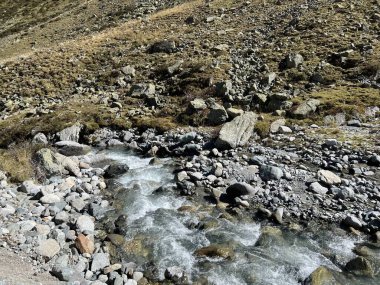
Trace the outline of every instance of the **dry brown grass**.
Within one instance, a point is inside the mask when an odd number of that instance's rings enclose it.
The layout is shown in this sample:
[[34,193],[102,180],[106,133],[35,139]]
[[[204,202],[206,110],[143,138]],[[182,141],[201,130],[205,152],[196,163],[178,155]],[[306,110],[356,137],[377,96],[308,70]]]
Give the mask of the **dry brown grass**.
[[11,147],[8,149],[0,149],[0,170],[7,172],[10,178],[11,182],[22,182],[29,179],[34,178],[35,172],[33,161],[33,156],[38,148],[28,143],[22,143]]

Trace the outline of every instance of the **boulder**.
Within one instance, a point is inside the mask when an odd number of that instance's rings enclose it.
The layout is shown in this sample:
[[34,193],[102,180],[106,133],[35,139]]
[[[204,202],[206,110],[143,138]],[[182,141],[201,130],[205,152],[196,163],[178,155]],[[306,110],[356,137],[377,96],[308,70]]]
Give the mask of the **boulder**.
[[104,175],[104,177],[109,178],[114,178],[118,176],[122,175],[128,172],[129,168],[128,165],[115,163],[110,165],[106,168]]
[[93,258],[91,266],[91,271],[96,272],[110,265],[110,262],[109,255],[105,253],[97,253],[93,255]]
[[224,245],[213,244],[208,246],[200,248],[195,251],[195,255],[199,256],[212,257],[221,257],[225,259],[232,259],[234,256],[234,252],[230,246]]
[[255,124],[257,120],[257,115],[252,112],[247,112],[237,117],[230,122],[226,123],[222,128],[219,133],[219,135],[215,143],[216,147],[219,149],[226,149],[235,148],[239,146],[244,146],[252,136]]
[[324,195],[328,192],[328,188],[324,187],[319,183],[318,182],[314,182],[310,184],[309,189],[310,191],[315,193],[317,194]]
[[37,133],[33,138],[32,140],[32,144],[35,145],[46,145],[48,144],[48,140],[46,136],[42,133]]
[[207,108],[207,105],[203,99],[201,99],[197,98],[189,102],[188,109],[188,113],[193,113],[204,110]]
[[276,133],[278,132],[280,127],[284,125],[285,125],[286,121],[284,118],[280,118],[282,119],[277,119],[277,120],[271,123],[270,129],[271,133]]
[[316,99],[312,99],[302,103],[298,106],[291,112],[292,116],[301,118],[305,118],[310,114],[315,112],[320,104],[320,101]]
[[57,241],[53,239],[47,239],[49,240],[45,240],[41,241],[39,245],[36,250],[37,253],[42,256],[50,259],[51,258],[57,254],[60,250],[60,247]]
[[238,182],[238,183],[233,184],[227,188],[226,193],[228,197],[233,198],[241,196],[249,195],[252,196],[256,194],[257,193],[257,189],[254,188],[254,187],[247,183],[242,182]]
[[17,191],[25,193],[30,195],[34,195],[40,192],[41,188],[41,186],[34,184],[35,183],[31,180],[27,180],[23,182],[22,183],[17,189]]
[[92,254],[94,251],[94,242],[88,237],[82,234],[80,234],[75,241],[76,248],[78,249],[80,253],[87,253]]
[[368,165],[375,166],[379,167],[380,165],[380,155],[374,155],[370,157],[368,161]]
[[56,143],[55,144],[55,145],[58,149],[59,153],[60,153],[66,156],[75,156],[84,155],[90,152],[91,151],[91,147],[87,145],[76,143],[78,142],[70,141],[60,141]]
[[329,186],[341,184],[341,178],[332,172],[327,170],[319,170],[317,173],[317,179],[322,183]]
[[302,55],[301,55],[297,53],[290,53],[292,54],[288,54],[281,63],[281,67],[284,69],[296,68],[303,63],[304,60]]
[[207,118],[209,124],[212,125],[219,125],[227,121],[228,117],[227,111],[226,111],[224,107],[220,105],[215,103],[211,108]]
[[259,174],[262,180],[266,181],[273,180],[278,180],[282,178],[284,174],[282,169],[278,167],[267,165],[261,165],[260,167]]
[[362,225],[362,222],[356,217],[352,215],[348,215],[343,221],[344,224],[355,229],[361,229]]
[[86,231],[90,232],[94,232],[95,226],[94,222],[93,217],[85,215],[81,215],[83,216],[79,216],[76,222],[76,225],[79,231],[82,232]]
[[262,228],[260,237],[258,239],[255,244],[255,246],[265,247],[269,247],[275,245],[280,245],[284,243],[284,240],[281,229],[275,227],[267,226]]
[[58,153],[56,153],[47,148],[43,148],[36,153],[36,160],[44,171],[48,177],[56,175],[60,175],[69,173],[74,175],[78,177],[82,177],[78,163],[70,158]]
[[151,53],[172,53],[176,51],[176,43],[173,41],[166,40],[162,40],[154,43],[149,47],[148,52]]
[[303,285],[342,285],[347,283],[340,283],[336,278],[336,274],[337,276],[338,272],[335,272],[324,266],[320,266],[314,271],[310,274],[308,278],[304,280]]
[[149,84],[141,83],[143,84],[139,84],[133,85],[129,92],[129,94],[131,97],[138,98],[147,98],[155,95],[156,93],[156,88],[154,84],[148,83]]
[[78,142],[80,138],[80,133],[83,128],[83,127],[81,124],[77,123],[72,126],[65,129],[64,129],[56,134],[56,135],[60,141],[71,141]]
[[345,266],[345,270],[355,275],[360,276],[373,277],[374,273],[374,271],[370,262],[366,258],[362,257],[356,257],[348,262]]

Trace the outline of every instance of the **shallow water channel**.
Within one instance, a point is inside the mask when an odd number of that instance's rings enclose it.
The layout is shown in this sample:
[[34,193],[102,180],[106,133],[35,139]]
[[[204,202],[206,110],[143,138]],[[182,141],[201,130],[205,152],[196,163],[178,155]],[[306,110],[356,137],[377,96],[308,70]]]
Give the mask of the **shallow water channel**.
[[[158,269],[159,278],[164,280],[164,272],[166,268],[173,266],[180,266],[186,271],[190,280],[196,280],[201,276],[207,278],[208,282],[215,285],[230,284],[290,285],[299,284],[319,266],[324,265],[339,271],[338,264],[345,264],[356,255],[351,251],[359,240],[346,236],[340,236],[328,231],[313,234],[309,232],[296,233],[283,231],[280,239],[267,239],[255,246],[264,229],[259,223],[232,222],[217,217],[217,211],[196,211],[180,212],[176,209],[182,206],[192,204],[187,199],[166,191],[154,191],[161,186],[173,183],[173,178],[171,160],[163,160],[153,165],[149,165],[151,158],[142,158],[124,151],[109,151],[105,154],[113,160],[127,164],[130,168],[129,172],[118,179],[126,188],[124,211],[128,218],[127,240],[132,240],[138,237],[143,237],[143,248],[148,253],[137,260],[138,265],[144,268],[145,263],[153,263]],[[219,258],[201,258],[194,255],[194,251],[209,244],[227,244],[234,248],[235,257],[229,261]],[[354,280],[351,284],[380,284],[380,279],[362,280]],[[213,225],[201,229],[195,225],[200,224],[200,219],[208,221],[208,225]],[[130,257],[134,262],[136,257]]]

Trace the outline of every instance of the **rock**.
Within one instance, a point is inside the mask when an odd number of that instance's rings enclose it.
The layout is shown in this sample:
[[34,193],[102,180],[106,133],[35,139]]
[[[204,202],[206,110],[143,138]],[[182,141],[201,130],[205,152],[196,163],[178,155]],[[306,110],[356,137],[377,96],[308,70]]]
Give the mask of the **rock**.
[[162,40],[164,41],[159,41],[154,43],[149,47],[148,52],[151,53],[174,53],[176,50],[176,45],[174,41]]
[[180,267],[176,266],[173,266],[166,269],[164,275],[167,280],[170,280],[174,282],[183,282],[186,275],[185,274],[184,270]]
[[35,195],[41,191],[41,186],[35,185],[33,181],[31,180],[25,180],[17,189],[17,191],[25,193],[29,195]]
[[285,125],[286,121],[284,118],[280,118],[282,119],[277,119],[277,120],[271,123],[270,129],[271,133],[277,133],[279,130],[280,126],[281,126]]
[[90,152],[91,151],[91,147],[87,145],[76,143],[78,142],[70,141],[60,141],[56,143],[55,144],[55,145],[58,149],[59,153],[60,153],[66,156],[77,156],[84,155]]
[[270,72],[266,74],[265,74],[261,82],[264,85],[268,85],[266,86],[272,85],[272,83],[276,80],[277,76],[275,72]]
[[346,114],[344,113],[337,113],[339,114],[325,116],[324,119],[324,124],[328,126],[341,126],[345,124],[346,122]]
[[216,257],[221,257],[225,259],[231,259],[234,257],[234,253],[232,249],[228,246],[224,245],[213,244],[196,250],[195,253],[197,256]]
[[78,142],[80,138],[80,133],[83,127],[81,124],[78,123],[61,131],[56,134],[59,140],[62,141],[71,141]]
[[226,110],[229,118],[236,118],[236,117],[241,115],[244,114],[244,111],[240,109],[234,108],[231,107]]
[[36,252],[40,255],[49,259],[56,255],[60,251],[60,247],[57,241],[53,239],[47,239],[49,240],[45,240],[41,241],[39,246],[37,247]]
[[224,107],[220,105],[215,103],[211,108],[207,118],[209,124],[214,125],[218,125],[222,124],[227,121],[228,117],[227,111],[226,111]]
[[256,194],[257,193],[257,189],[254,188],[254,187],[247,183],[241,182],[240,182],[232,185],[227,188],[226,193],[230,198],[233,198],[246,195],[252,196]]
[[361,229],[362,227],[362,223],[357,217],[350,215],[349,215],[344,219],[343,223],[346,225],[355,229]]
[[96,272],[110,265],[110,262],[108,254],[104,253],[97,253],[93,255],[93,258],[91,266],[91,271]]
[[341,178],[332,172],[327,170],[319,170],[317,173],[317,179],[322,183],[329,186],[341,184]]
[[225,98],[232,94],[233,86],[232,81],[228,80],[227,80],[223,82],[219,82],[215,84],[215,94],[218,98],[219,97]]
[[51,272],[52,275],[56,277],[61,281],[65,281],[70,282],[67,284],[76,284],[73,282],[79,282],[83,280],[83,277],[81,273],[70,267],[66,266],[54,266]]
[[215,143],[216,147],[219,149],[224,149],[235,148],[239,146],[244,146],[252,136],[255,124],[257,120],[257,115],[252,112],[247,112],[242,115],[237,117],[230,122],[224,124]]
[[197,136],[197,133],[195,132],[189,132],[181,136],[179,140],[182,144],[186,144],[191,142],[195,140]]
[[127,76],[134,77],[135,77],[136,73],[136,71],[134,67],[129,65],[128,66],[122,67],[121,70],[122,73]]
[[296,68],[303,63],[304,60],[302,55],[301,55],[297,53],[292,53],[288,55],[287,55],[280,65],[282,65],[281,67],[284,69]]
[[335,139],[326,139],[324,144],[329,147],[335,147],[339,146],[340,143]]
[[345,266],[345,270],[353,274],[358,276],[362,276],[373,277],[374,275],[374,271],[371,264],[368,260],[363,257],[356,257],[348,262]]
[[294,109],[291,113],[294,117],[306,118],[309,114],[313,113],[318,109],[316,108],[320,105],[320,101],[316,99],[312,99],[302,103]]
[[44,195],[44,196],[40,198],[40,202],[43,204],[52,204],[60,202],[61,200],[59,196],[55,194],[48,194]]
[[347,123],[348,126],[357,127],[361,127],[362,123],[358,120],[349,120]]
[[129,95],[134,98],[139,98],[144,99],[155,95],[156,93],[156,88],[154,84],[148,83],[150,84],[139,84],[133,85],[129,92]]
[[281,168],[273,166],[265,165],[261,165],[260,168],[259,172],[261,179],[265,180],[263,181],[278,180],[282,178],[284,174]]
[[266,247],[270,247],[270,246],[282,244],[284,241],[281,229],[275,227],[267,226],[263,228],[262,228],[260,237],[258,239],[255,244],[255,246]]
[[354,190],[348,187],[345,187],[341,188],[336,192],[334,197],[335,199],[339,199],[346,200],[346,199],[354,197],[355,193]]
[[320,184],[318,182],[314,182],[310,184],[309,189],[311,191],[317,194],[323,195],[327,194],[328,190],[328,188],[324,187]]
[[133,274],[133,280],[136,280],[134,281],[139,282],[143,277],[144,276],[142,272],[135,271]]
[[176,181],[181,182],[185,180],[189,179],[189,176],[188,176],[186,171],[180,171],[182,172],[178,172],[176,175]]
[[301,284],[306,285],[344,285],[337,281],[335,275],[339,274],[331,270],[324,266],[319,266],[316,270],[312,272],[308,278]]
[[116,264],[113,264],[104,268],[103,273],[105,274],[109,274],[111,272],[117,271],[121,269],[122,267],[123,266],[119,263],[114,263]]
[[54,219],[56,224],[59,224],[68,222],[69,218],[69,214],[65,211],[64,211],[57,213]]
[[285,134],[289,134],[293,132],[292,131],[289,127],[285,126],[280,126],[279,129],[279,133]]
[[46,136],[42,133],[37,133],[33,138],[32,140],[32,144],[35,145],[46,145],[48,144],[48,140]]
[[82,232],[86,231],[90,232],[94,232],[95,228],[95,225],[92,217],[91,216],[83,215],[81,216],[79,216],[76,222],[76,225],[79,231]]
[[204,100],[198,98],[191,101],[190,102],[188,108],[188,112],[191,113],[197,112],[203,110],[204,110],[208,107],[207,106]]
[[49,226],[47,225],[37,224],[35,227],[38,234],[41,235],[45,235],[45,236],[49,234],[51,230]]
[[278,222],[280,224],[284,223],[283,222],[283,218],[284,208],[280,207],[278,208],[277,208],[273,215],[273,217],[277,223]]
[[379,167],[380,165],[380,155],[374,155],[370,157],[368,161],[368,165]]
[[88,237],[82,234],[80,234],[75,241],[76,248],[78,249],[80,253],[87,253],[91,254],[93,253],[95,248],[94,246],[94,242]]
[[40,150],[36,153],[36,160],[40,166],[45,172],[47,176],[61,175],[65,173],[69,173],[74,175],[78,177],[82,177],[78,163],[73,160],[72,159],[61,154],[52,152],[50,149],[45,148]]
[[124,174],[128,172],[129,168],[128,166],[124,164],[119,164],[115,163],[110,165],[106,168],[104,175],[105,178],[114,178]]

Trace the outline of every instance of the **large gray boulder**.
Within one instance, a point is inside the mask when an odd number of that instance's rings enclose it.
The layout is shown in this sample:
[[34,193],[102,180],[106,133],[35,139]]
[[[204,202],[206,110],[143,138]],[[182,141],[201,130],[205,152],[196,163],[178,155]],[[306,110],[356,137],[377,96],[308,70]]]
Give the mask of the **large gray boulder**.
[[239,146],[244,146],[252,136],[256,121],[257,121],[257,115],[252,112],[247,112],[237,117],[230,122],[224,124],[215,143],[216,147],[219,149],[226,149],[235,148]]
[[65,129],[64,129],[56,134],[59,140],[62,141],[71,141],[78,142],[80,137],[80,133],[83,127],[81,124],[77,123],[72,126]]
[[292,114],[294,117],[305,118],[312,113],[313,113],[318,109],[316,108],[320,105],[320,101],[316,99],[312,99],[302,103],[298,106],[292,111]]
[[55,176],[53,175],[71,174],[80,177],[82,176],[77,162],[76,162],[70,158],[58,153],[56,153],[47,148],[43,148],[36,153],[36,159],[42,169],[48,177]]

